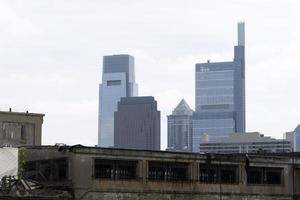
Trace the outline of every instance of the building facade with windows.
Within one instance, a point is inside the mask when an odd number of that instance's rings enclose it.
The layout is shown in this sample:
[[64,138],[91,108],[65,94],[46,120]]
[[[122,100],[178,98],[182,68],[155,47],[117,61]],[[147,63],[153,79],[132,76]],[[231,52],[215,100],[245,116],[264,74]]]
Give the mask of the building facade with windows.
[[299,152],[300,150],[300,124],[295,128],[294,132],[295,136],[295,151]]
[[98,146],[105,147],[110,147],[114,146],[114,112],[117,111],[117,104],[121,97],[128,97],[137,96],[138,92],[137,89],[137,85],[135,82],[134,57],[129,55],[113,55],[111,56],[104,56],[103,59],[102,84],[99,85],[99,109],[98,132]]
[[291,143],[292,151],[296,151],[296,136],[295,131],[291,131],[289,132],[285,132],[284,135],[283,139],[285,139],[285,140],[290,142]]
[[153,97],[149,96],[143,97],[122,97],[118,104],[118,108],[114,115],[114,133],[115,143],[114,147],[118,148],[137,149],[156,150],[160,150],[160,111],[157,110],[157,103]]
[[[59,148],[55,146],[49,146],[27,147],[23,175],[29,179],[41,184],[46,188],[64,189],[75,195],[74,199],[92,200],[101,199],[129,199],[134,200],[167,199],[171,200],[180,199],[208,199],[212,200],[227,199],[237,200],[242,199],[254,199],[259,200],[282,199],[291,200],[300,198],[300,153],[286,153],[274,154],[270,153],[260,154],[207,154],[178,152],[108,148],[86,147],[79,145],[74,146],[63,146]],[[29,194],[34,191],[28,190]]]
[[222,153],[226,154],[239,153],[257,153],[261,152],[266,153],[293,152],[293,146],[292,142],[286,139],[275,139],[270,137],[266,137],[258,132],[250,132],[248,133],[234,133],[230,134],[226,137],[219,138],[212,141],[201,142],[199,146],[200,152],[209,153]]
[[44,114],[32,113],[26,112],[22,112],[0,111],[0,146],[8,146],[31,145],[41,145],[42,141],[41,142],[42,136],[42,127]]
[[193,151],[199,151],[199,145],[204,134],[208,134],[212,140],[217,139],[221,137],[225,137],[229,134],[235,132],[245,132],[245,40],[244,23],[238,23],[238,45],[234,47],[234,60],[229,62],[211,62],[196,64],[195,100],[196,106],[195,104],[196,109],[193,118]]
[[192,151],[192,122],[193,110],[192,110],[184,99],[183,98],[174,110],[173,109],[172,115],[168,115],[167,117],[168,121],[168,145],[167,150],[172,151]]

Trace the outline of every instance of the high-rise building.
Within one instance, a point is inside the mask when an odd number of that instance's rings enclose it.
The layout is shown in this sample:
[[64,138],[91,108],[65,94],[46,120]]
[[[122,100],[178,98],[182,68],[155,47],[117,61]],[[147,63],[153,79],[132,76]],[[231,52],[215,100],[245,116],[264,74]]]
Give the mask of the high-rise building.
[[244,23],[238,23],[238,45],[234,47],[234,60],[229,62],[211,62],[196,64],[196,71],[195,104],[196,110],[193,116],[193,151],[199,152],[199,145],[204,134],[207,134],[211,140],[226,136],[231,133],[236,132],[245,132],[245,34]]
[[115,117],[114,129],[115,147],[120,148],[140,149],[155,150],[160,150],[160,111],[157,110],[157,103],[154,99],[154,97],[129,97],[125,98],[121,98],[120,102],[118,102],[118,108],[114,115]]
[[191,151],[192,149],[192,121],[193,111],[189,106],[183,98],[174,110],[173,109],[172,115],[167,115],[168,121],[168,145],[167,150],[174,151]]
[[137,96],[137,85],[135,82],[134,57],[129,55],[113,55],[111,56],[104,56],[103,61],[102,82],[99,86],[99,110],[98,133],[98,146],[105,147],[110,147],[114,146],[114,113],[117,109],[117,104],[121,97],[126,97]]
[[295,145],[295,151],[299,152],[300,150],[300,123],[295,129],[294,131],[295,135],[295,142],[294,147]]
[[295,131],[291,131],[289,132],[285,132],[284,135],[284,140],[289,141],[291,143],[292,151],[296,151],[296,145],[295,140],[296,142],[295,138],[296,134],[295,135]]

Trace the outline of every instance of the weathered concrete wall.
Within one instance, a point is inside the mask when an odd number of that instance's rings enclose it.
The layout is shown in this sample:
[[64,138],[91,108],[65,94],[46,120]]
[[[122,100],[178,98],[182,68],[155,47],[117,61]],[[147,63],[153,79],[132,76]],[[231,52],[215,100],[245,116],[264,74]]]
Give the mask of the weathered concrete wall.
[[0,111],[0,146],[4,145],[5,146],[31,145],[41,145],[42,129],[43,120],[44,114],[27,113],[11,112],[6,112]]
[[[220,199],[220,192],[222,195],[222,199],[235,200],[293,200],[293,195],[300,194],[300,155],[294,158],[289,155],[282,156],[268,155],[249,155],[250,167],[275,168],[281,168],[281,184],[251,184],[247,183],[247,179],[245,155],[211,155],[188,153],[178,153],[155,151],[130,150],[95,148],[78,147],[73,148],[64,147],[58,151],[59,147],[34,147],[28,150],[28,160],[35,160],[50,159],[64,157],[68,158],[68,179],[72,181],[72,185],[76,199],[99,200],[125,200],[129,199],[136,200],[154,200],[158,199],[169,200],[193,200],[200,199],[215,200]],[[130,179],[95,178],[95,159],[108,160],[133,160],[137,161],[137,177]],[[183,181],[157,180],[150,180],[148,176],[149,164],[150,161],[169,162],[183,162],[188,164],[188,180]],[[199,173],[200,163],[204,164],[208,162],[209,158],[209,165],[237,165],[238,181],[234,183],[206,183],[200,182]]]
[[93,199],[102,200],[222,200],[277,200],[299,200],[300,198],[299,197],[292,199],[294,198],[290,196],[276,195],[268,195],[270,196],[262,195],[255,195],[243,194],[235,195],[221,194],[223,195],[217,194],[174,194],[152,193],[128,193],[102,192],[93,191],[86,193],[85,192],[84,196],[79,197],[84,200],[95,200]]

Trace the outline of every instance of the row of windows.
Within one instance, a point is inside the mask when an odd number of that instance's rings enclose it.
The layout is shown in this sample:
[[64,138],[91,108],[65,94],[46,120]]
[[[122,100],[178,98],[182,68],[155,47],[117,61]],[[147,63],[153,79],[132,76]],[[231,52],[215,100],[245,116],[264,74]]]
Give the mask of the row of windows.
[[197,102],[197,106],[213,104],[233,104],[234,102],[234,97],[231,95],[220,95],[216,96],[197,96],[196,98]]
[[206,72],[196,72],[196,77],[197,79],[195,80],[199,80],[214,79],[223,79],[227,78],[228,80],[228,78],[233,79],[234,75],[233,70],[228,70],[224,71],[220,71]]
[[199,120],[193,120],[193,126],[196,128],[215,127],[217,127],[232,126],[234,124],[234,120],[232,119],[201,119]]
[[251,150],[257,151],[261,149],[262,150],[270,151],[277,150],[283,151],[284,150],[290,150],[290,147],[274,147],[266,148],[268,147],[259,146],[251,148],[247,148],[231,147],[232,146],[227,147],[225,146],[221,147],[217,147],[211,146],[212,147],[206,146],[202,146],[204,145],[200,144],[200,151],[202,152],[206,152],[210,150],[216,150],[220,151],[227,150],[237,150],[241,149],[244,150],[253,151]]
[[[7,131],[5,128],[2,128],[0,131],[0,139],[19,139],[25,141],[26,141],[27,131],[26,132],[26,127],[23,125],[22,124],[19,130],[21,131],[19,132],[17,128],[13,127],[9,127]],[[5,127],[5,125],[2,126]]]
[[281,148],[285,147],[287,148],[291,146],[288,144],[282,145],[284,144],[279,144],[275,145],[272,143],[257,143],[257,145],[252,145],[248,143],[238,143],[240,144],[234,143],[221,144],[219,143],[207,143],[202,145],[208,147],[213,147],[222,148],[226,147],[247,148],[256,148],[260,147],[269,148]]
[[[120,179],[138,179],[138,161],[109,160],[95,159],[94,164],[94,177],[102,179],[111,179],[115,180]],[[147,178],[150,180],[169,181],[186,181],[190,180],[189,175],[189,163],[177,162],[170,162],[148,161],[148,174]],[[225,183],[232,184],[239,183],[239,165],[217,164],[203,163],[205,164],[199,164],[199,182],[204,183]],[[247,175],[247,183],[252,184],[282,184],[282,168],[249,167],[246,169]]]
[[206,88],[217,87],[221,87],[228,86],[233,87],[234,81],[232,80],[204,80],[206,81],[202,80],[204,81],[196,81],[196,89],[200,88],[204,88],[208,87]]
[[200,106],[201,110],[210,110],[219,109],[217,110],[222,109],[228,109],[230,108],[230,104],[215,104],[213,105],[202,105]]
[[282,169],[280,168],[270,168],[256,167],[252,167],[247,170],[246,169],[247,175],[247,183],[252,184],[281,184],[282,180]]
[[200,87],[196,88],[196,94],[199,95],[227,95],[231,94],[232,95],[234,94],[234,90],[233,85],[232,86],[228,86],[212,87],[206,88]]

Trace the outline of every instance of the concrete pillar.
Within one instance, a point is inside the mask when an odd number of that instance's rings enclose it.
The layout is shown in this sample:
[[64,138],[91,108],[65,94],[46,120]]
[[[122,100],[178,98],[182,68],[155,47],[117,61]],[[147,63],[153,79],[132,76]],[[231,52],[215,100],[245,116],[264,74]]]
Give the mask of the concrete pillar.
[[148,174],[148,162],[145,160],[143,160],[142,163],[142,175],[143,183],[146,183],[147,182]]

